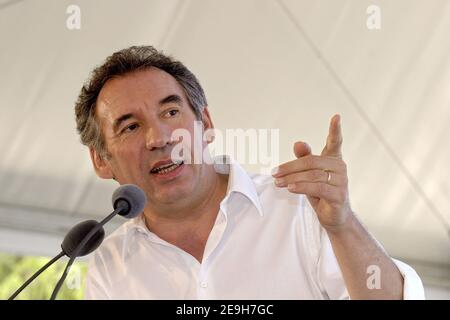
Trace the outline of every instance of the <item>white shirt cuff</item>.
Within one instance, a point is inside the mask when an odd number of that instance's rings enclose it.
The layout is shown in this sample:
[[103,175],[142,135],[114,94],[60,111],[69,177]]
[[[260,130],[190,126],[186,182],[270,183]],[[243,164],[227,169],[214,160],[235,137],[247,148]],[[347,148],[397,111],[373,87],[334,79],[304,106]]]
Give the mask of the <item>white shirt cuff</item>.
[[404,280],[403,287],[403,300],[424,300],[425,298],[424,290],[422,282],[420,278],[414,269],[405,263],[395,259],[392,259],[396,265],[402,275]]

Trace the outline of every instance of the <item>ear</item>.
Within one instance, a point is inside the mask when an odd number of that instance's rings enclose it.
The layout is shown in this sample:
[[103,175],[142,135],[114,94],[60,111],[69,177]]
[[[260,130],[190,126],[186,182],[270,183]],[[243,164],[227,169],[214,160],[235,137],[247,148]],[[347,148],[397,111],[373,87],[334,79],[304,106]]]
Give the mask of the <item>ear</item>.
[[[202,114],[203,130],[205,131],[209,129],[214,129],[214,126],[207,106],[205,106],[202,112]],[[208,140],[208,144],[215,140],[213,135],[211,138],[211,140]]]
[[101,156],[93,147],[89,147],[90,155],[92,163],[97,175],[98,176],[103,179],[113,179],[114,177],[113,173],[109,165],[108,161]]

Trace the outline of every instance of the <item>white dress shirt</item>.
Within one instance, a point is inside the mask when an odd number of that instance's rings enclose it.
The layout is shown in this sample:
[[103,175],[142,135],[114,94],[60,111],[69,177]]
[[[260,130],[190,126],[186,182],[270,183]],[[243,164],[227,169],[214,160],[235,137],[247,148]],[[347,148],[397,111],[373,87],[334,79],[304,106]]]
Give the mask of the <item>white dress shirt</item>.
[[[217,172],[229,174],[228,187],[225,198],[220,202],[220,210],[207,241],[201,264],[185,251],[163,240],[147,229],[142,215],[125,223],[109,236],[90,258],[85,295],[85,299],[350,299],[342,275],[326,232],[321,226],[313,209],[304,195],[295,194],[274,185],[274,180],[270,175],[247,174],[238,163],[232,161],[229,165],[215,163]],[[424,293],[421,280],[413,269],[404,263],[393,259],[404,278],[404,299],[424,299]]]

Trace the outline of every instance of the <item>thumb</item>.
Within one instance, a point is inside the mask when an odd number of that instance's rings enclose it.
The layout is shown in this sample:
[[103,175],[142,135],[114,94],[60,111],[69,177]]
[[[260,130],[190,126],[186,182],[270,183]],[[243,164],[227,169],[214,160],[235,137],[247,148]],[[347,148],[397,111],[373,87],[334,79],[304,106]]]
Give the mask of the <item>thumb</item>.
[[306,142],[298,141],[294,143],[294,153],[297,158],[298,158],[311,154],[311,148]]

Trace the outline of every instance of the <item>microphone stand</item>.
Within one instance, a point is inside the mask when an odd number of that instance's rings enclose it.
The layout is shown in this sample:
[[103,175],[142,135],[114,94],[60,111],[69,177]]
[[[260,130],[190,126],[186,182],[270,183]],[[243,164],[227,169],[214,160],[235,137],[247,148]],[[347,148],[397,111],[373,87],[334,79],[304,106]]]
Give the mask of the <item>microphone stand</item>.
[[8,300],[12,300],[16,297],[36,278],[44,271],[54,263],[66,254],[62,251],[61,252],[42,267],[34,274],[18,289],[8,298]]
[[83,239],[78,245],[75,250],[73,254],[70,258],[62,275],[55,287],[50,299],[51,300],[55,300],[57,295],[69,272],[71,267],[77,256],[85,245],[98,230],[103,227],[103,225],[110,221],[114,216],[123,212],[126,212],[130,210],[130,205],[127,200],[120,199],[122,200],[117,202],[117,207],[114,211],[95,226]]
[[[98,222],[94,220],[88,220],[81,222],[71,228],[64,238],[63,242],[61,244],[62,252],[52,259],[35,273],[18,289],[7,299],[12,300],[21,292],[35,279],[43,272],[49,267],[63,256],[65,255],[69,257],[73,254],[79,243],[84,239],[85,235],[91,231],[95,226],[97,228]],[[83,256],[91,252],[97,248],[103,240],[104,234],[103,227],[100,231],[99,229],[96,234],[97,239],[91,239],[89,246],[85,245],[83,248],[82,252],[78,251],[77,255]]]

